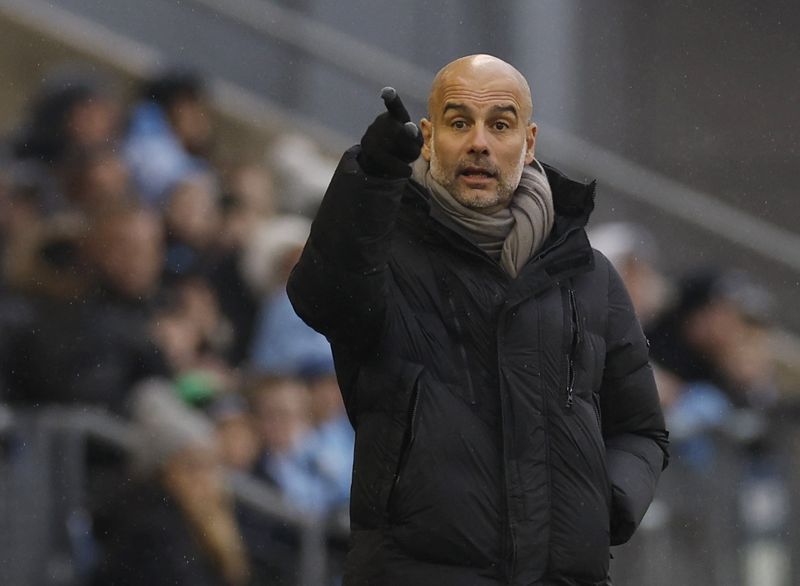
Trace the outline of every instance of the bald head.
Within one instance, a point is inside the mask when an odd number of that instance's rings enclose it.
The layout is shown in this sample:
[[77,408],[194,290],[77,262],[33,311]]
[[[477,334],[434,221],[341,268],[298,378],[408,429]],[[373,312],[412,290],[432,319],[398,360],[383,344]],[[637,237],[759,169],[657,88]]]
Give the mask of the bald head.
[[428,115],[434,120],[448,96],[448,89],[465,87],[473,88],[476,93],[482,93],[487,96],[496,97],[505,95],[513,101],[519,109],[519,118],[529,121],[533,113],[531,92],[527,80],[515,67],[496,57],[485,54],[467,56],[454,60],[443,67],[434,78],[428,100]]
[[523,75],[508,63],[490,55],[471,55],[449,63],[435,76],[429,99],[429,119],[421,119],[420,126],[424,141],[421,155],[429,164],[430,176],[464,206],[490,214],[508,205],[519,182],[525,164],[531,163],[534,158],[536,126],[531,120],[532,104],[529,86]]

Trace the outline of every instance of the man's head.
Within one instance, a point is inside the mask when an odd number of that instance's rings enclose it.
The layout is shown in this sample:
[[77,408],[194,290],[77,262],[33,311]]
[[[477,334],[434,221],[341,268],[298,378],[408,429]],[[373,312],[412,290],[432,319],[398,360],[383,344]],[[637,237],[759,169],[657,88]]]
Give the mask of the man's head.
[[143,89],[144,97],[154,102],[163,108],[171,126],[184,148],[190,153],[204,157],[210,147],[213,129],[209,109],[205,83],[201,76],[193,71],[179,69],[165,71],[147,83]]
[[308,389],[300,380],[290,377],[277,375],[266,376],[254,382],[249,394],[257,432],[263,449],[269,454],[278,455],[290,452],[308,431],[311,426]]
[[440,70],[433,82],[428,104],[429,118],[421,120],[421,128],[425,142],[422,151],[423,158],[430,163],[431,174],[458,202],[467,207],[489,213],[507,206],[519,182],[524,165],[530,163],[534,157],[536,125],[531,122],[532,104],[530,89],[523,75],[509,64],[490,55],[472,55],[453,61]]
[[103,284],[119,295],[132,300],[149,298],[158,290],[163,266],[163,243],[162,224],[159,217],[147,210],[133,206],[123,206],[100,210],[91,218],[87,233],[81,243],[83,256],[89,267],[96,272]]

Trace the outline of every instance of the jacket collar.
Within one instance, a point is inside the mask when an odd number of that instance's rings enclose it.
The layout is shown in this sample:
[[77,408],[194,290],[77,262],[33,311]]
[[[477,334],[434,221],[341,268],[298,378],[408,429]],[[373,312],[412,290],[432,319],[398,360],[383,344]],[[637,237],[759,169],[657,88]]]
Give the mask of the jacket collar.
[[[542,248],[525,266],[510,287],[508,301],[513,302],[532,295],[537,295],[559,282],[592,269],[594,265],[593,253],[584,229],[594,208],[596,180],[586,184],[570,179],[557,169],[543,163],[552,190],[556,216],[552,231]],[[472,242],[463,230],[435,205],[431,205],[430,196],[426,188],[414,180],[410,180],[412,196],[409,203],[426,213],[432,224],[427,231],[428,239],[437,239],[439,235],[458,248],[482,257],[497,268],[497,272],[510,279],[504,271]]]

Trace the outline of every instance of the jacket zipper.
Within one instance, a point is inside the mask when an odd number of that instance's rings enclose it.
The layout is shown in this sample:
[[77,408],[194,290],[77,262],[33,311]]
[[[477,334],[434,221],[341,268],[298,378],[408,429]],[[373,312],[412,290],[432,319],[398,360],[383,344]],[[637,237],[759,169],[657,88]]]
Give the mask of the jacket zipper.
[[453,320],[456,330],[458,351],[463,363],[465,372],[469,401],[470,405],[476,405],[476,397],[468,358],[465,346],[463,342],[464,332],[457,311],[455,304],[454,295],[447,277],[442,276],[443,285],[445,287],[448,304],[453,316]]
[[[506,413],[508,406],[505,396],[505,390],[502,376],[500,372],[500,354],[502,347],[502,336],[498,328],[497,336],[498,384],[500,407],[500,437],[502,474],[505,511],[504,525],[502,529],[502,546],[501,559],[506,560],[505,576],[508,582],[512,584],[517,560],[517,546],[515,534],[515,527],[512,521],[512,510],[509,475],[508,455],[513,450],[513,446],[509,447],[506,441],[506,431],[508,424]],[[498,326],[503,323],[508,308],[498,314]]]
[[567,371],[566,400],[565,404],[566,408],[571,409],[574,402],[574,390],[576,375],[575,359],[577,355],[577,351],[581,342],[582,334],[576,299],[574,290],[571,286],[568,290],[569,309],[571,332],[571,338],[567,358]]

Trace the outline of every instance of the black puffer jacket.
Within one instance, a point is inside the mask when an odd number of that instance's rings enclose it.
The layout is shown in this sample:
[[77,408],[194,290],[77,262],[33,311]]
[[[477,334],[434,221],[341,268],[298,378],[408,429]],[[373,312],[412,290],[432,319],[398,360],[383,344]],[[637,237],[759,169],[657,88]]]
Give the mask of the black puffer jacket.
[[593,207],[594,186],[576,183],[547,167],[558,218],[546,247],[513,279],[461,234],[437,206],[430,206],[427,191],[412,181],[367,177],[356,163],[357,148],[344,155],[315,220],[309,240],[289,282],[289,294],[300,317],[331,340],[342,394],[357,434],[351,506],[352,542],[344,582],[349,585],[593,585],[606,584],[610,544],[627,540],[645,512],[666,459],[667,436],[648,359],[647,345],[620,279],[603,255],[592,251],[583,228]]

